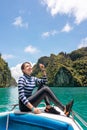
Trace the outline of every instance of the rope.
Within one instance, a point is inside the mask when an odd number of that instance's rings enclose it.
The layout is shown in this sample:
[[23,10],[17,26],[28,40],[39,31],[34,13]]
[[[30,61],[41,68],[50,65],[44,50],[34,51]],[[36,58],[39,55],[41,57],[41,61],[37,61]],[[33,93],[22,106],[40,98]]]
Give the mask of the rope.
[[72,111],[72,114],[77,117],[82,124],[86,127],[87,127],[87,122],[80,116],[74,111]]

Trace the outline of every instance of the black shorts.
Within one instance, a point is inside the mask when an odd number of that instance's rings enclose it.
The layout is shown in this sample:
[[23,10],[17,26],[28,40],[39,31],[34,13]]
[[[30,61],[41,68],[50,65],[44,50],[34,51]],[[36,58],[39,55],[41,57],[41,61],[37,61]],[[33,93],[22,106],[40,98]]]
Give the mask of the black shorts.
[[20,111],[25,112],[30,112],[31,111],[28,107],[24,105],[20,99],[19,100],[19,107]]

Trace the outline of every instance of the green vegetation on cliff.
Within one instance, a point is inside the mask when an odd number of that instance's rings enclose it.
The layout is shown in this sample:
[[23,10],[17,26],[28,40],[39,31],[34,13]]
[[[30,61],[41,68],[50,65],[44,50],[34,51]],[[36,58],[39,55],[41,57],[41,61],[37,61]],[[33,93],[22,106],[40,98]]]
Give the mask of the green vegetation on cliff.
[[7,63],[1,58],[1,53],[0,55],[0,87],[8,87],[12,85],[16,85],[16,81],[15,80],[11,75],[11,73]]
[[46,67],[47,74],[48,78],[48,85],[53,86],[68,86],[72,87],[87,86],[87,47],[83,48],[82,48],[74,51],[68,54],[67,54],[63,52],[61,52],[57,55],[51,54],[50,57],[46,57],[46,56],[40,58],[37,63],[34,67],[34,72],[33,74],[39,77],[41,77],[41,71],[40,73],[39,68],[38,64],[40,63],[43,63]]
[[[63,87],[67,86],[72,87],[87,86],[87,47],[70,52],[72,53],[67,54],[63,52],[60,52],[58,55],[52,54],[48,57],[47,56],[41,57],[38,61],[36,65],[35,63],[34,70],[33,74],[38,77],[41,77],[42,75],[42,74],[39,67],[39,63],[43,63],[45,65],[47,73],[48,79],[48,85],[51,86],[63,86]],[[1,57],[1,53],[0,55],[0,87],[7,87],[17,85],[15,80],[11,75],[10,69],[9,68],[7,62],[5,62]]]

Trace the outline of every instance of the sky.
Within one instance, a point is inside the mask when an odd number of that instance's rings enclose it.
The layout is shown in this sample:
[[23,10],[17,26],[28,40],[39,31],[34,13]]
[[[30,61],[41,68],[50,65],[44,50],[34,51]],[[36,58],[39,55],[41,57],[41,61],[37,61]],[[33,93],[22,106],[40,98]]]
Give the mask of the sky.
[[87,47],[87,0],[13,0],[15,1],[9,0],[0,0],[0,52],[1,54],[3,59],[7,62],[9,67],[11,70],[12,76],[17,80],[20,75],[22,74],[20,68],[20,66],[23,62],[28,61],[32,63],[33,64],[37,63],[38,59],[43,56],[51,56],[49,55],[54,54],[56,55],[61,52],[71,53],[73,51],[78,49],[82,47]]

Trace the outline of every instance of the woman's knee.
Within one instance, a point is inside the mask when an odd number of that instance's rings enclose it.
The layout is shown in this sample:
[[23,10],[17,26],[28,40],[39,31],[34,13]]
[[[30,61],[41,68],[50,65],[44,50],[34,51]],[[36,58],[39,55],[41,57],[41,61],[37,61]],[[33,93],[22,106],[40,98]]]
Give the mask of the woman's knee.
[[44,89],[46,91],[50,91],[50,88],[48,86],[44,86],[43,90]]

